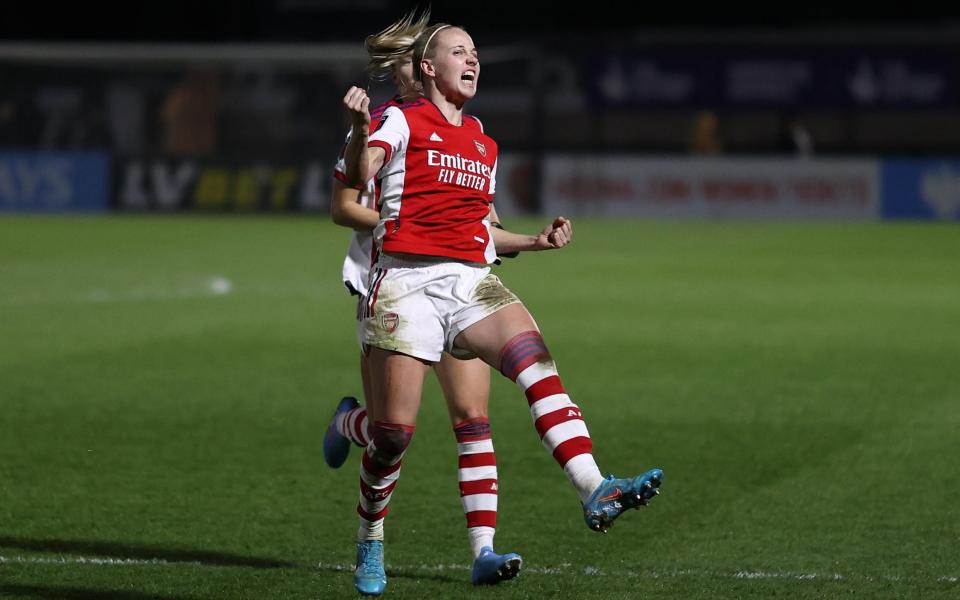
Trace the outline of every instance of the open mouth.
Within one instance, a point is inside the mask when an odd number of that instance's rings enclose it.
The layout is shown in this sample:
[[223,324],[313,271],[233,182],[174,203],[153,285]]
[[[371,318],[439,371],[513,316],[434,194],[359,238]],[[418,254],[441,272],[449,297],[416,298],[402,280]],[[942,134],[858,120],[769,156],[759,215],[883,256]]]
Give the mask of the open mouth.
[[476,80],[476,75],[473,71],[469,71],[462,74],[461,79],[463,81],[468,82],[472,84]]

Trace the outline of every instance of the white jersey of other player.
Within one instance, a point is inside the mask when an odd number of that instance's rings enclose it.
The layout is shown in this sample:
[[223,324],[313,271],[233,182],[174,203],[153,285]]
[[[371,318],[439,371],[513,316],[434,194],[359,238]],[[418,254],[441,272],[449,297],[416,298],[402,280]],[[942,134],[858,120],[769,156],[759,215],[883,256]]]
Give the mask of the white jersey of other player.
[[[373,231],[362,231],[354,230],[350,243],[347,255],[344,260],[342,271],[342,276],[344,284],[351,293],[367,296],[368,291],[368,277],[372,261],[371,254],[374,241]],[[371,179],[361,191],[357,202],[367,208],[378,210],[375,180]],[[344,184],[348,186],[344,159],[342,151],[335,167],[334,176]],[[371,110],[371,119],[378,119],[387,108],[401,104],[400,98],[395,98]],[[349,142],[351,135],[348,131],[344,146]]]

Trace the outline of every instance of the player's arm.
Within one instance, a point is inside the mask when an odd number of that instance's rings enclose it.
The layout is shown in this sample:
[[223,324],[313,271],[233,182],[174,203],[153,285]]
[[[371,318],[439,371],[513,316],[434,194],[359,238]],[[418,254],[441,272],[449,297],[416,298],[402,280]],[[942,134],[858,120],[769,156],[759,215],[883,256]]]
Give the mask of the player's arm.
[[[497,254],[504,257],[515,257],[520,251],[535,251],[555,249],[563,247],[572,241],[572,223],[564,217],[558,217],[538,234],[532,235],[519,234],[505,230],[500,223],[494,204],[491,201],[488,219],[492,226],[491,234]],[[498,163],[495,163],[491,177],[490,192],[491,196],[495,195],[496,183],[496,174]]]
[[379,221],[379,214],[376,210],[363,206],[358,202],[361,191],[345,185],[340,181],[334,178],[330,209],[332,221],[339,225],[357,230],[369,231],[374,229]]
[[[488,216],[488,220],[493,228],[503,230],[503,227],[501,223],[494,204],[491,204]],[[501,251],[497,248],[497,254],[499,258],[516,258],[520,251]],[[496,264],[500,264],[499,259]],[[494,242],[495,248],[497,244]]]
[[371,117],[369,111],[369,99],[363,89],[353,86],[348,91],[343,100],[344,105],[350,115],[352,123],[351,136],[344,153],[344,157],[346,168],[346,176],[350,185],[363,185],[376,174],[383,165],[387,153],[381,148],[376,147],[368,148],[368,140]]
[[495,205],[491,203],[489,212],[488,216],[488,220],[493,224],[500,224],[500,219],[496,210]]
[[564,217],[558,217],[538,234],[530,235],[515,233],[496,226],[500,223],[494,219],[496,213],[492,208],[491,213],[491,223],[495,224],[492,230],[492,238],[498,254],[505,255],[516,252],[549,250],[563,247],[572,241],[572,223]]

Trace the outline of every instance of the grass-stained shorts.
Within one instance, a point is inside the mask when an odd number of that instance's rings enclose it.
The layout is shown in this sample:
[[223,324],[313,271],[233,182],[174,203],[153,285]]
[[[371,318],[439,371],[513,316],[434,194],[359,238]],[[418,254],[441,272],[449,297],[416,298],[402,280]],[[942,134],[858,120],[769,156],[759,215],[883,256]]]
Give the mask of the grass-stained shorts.
[[362,344],[409,355],[431,362],[439,361],[443,350],[461,359],[474,358],[473,353],[452,346],[457,335],[468,327],[499,310],[520,301],[485,264],[455,262],[449,259],[404,257],[382,255],[371,272],[366,303],[361,308],[360,334]]

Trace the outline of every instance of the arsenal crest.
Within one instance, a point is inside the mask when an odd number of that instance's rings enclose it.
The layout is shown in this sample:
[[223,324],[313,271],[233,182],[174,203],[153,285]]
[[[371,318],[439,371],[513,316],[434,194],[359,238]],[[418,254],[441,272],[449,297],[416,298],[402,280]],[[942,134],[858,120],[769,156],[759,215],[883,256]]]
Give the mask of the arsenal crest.
[[381,322],[382,326],[386,331],[388,333],[392,333],[396,330],[398,326],[400,321],[400,316],[396,313],[391,312],[381,315]]
[[484,145],[480,142],[474,139],[474,143],[476,147],[480,154],[484,157],[486,156],[486,150]]

